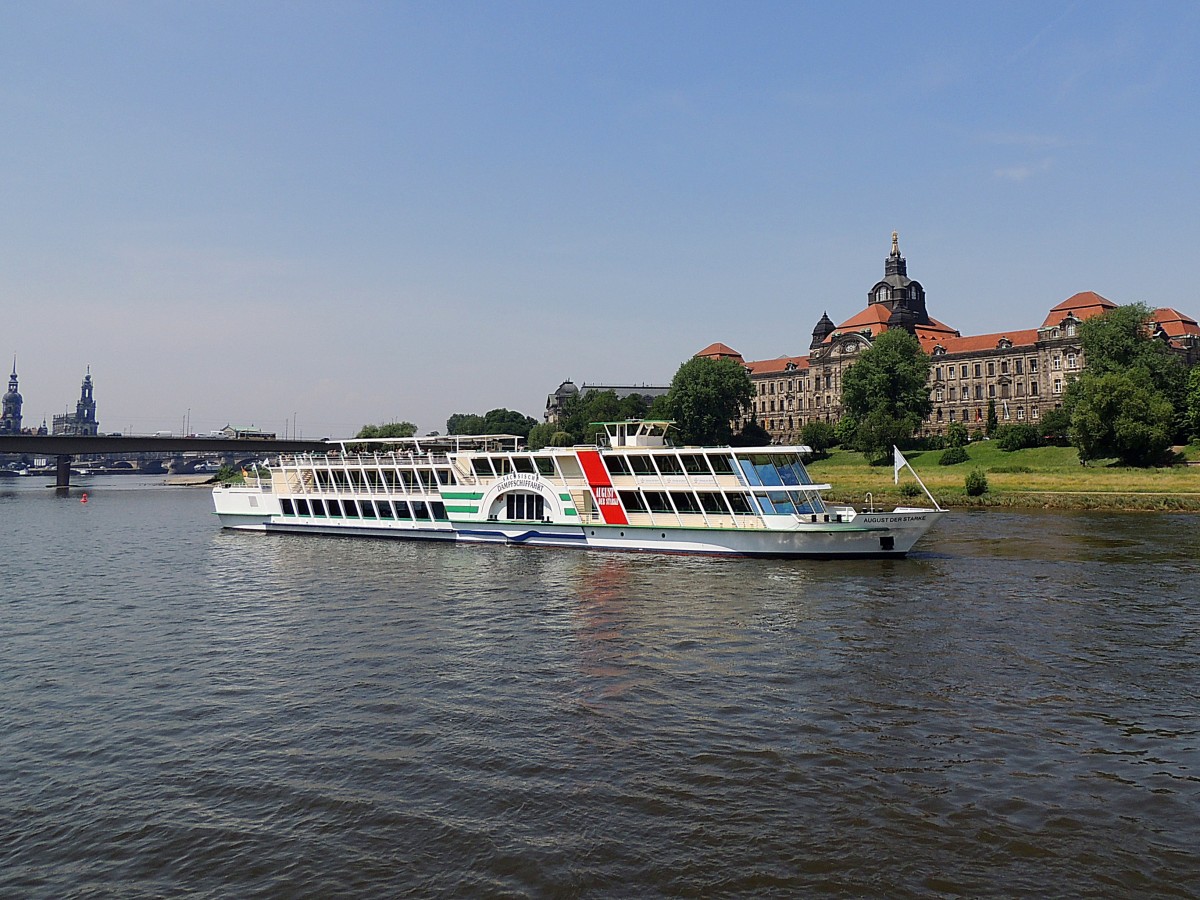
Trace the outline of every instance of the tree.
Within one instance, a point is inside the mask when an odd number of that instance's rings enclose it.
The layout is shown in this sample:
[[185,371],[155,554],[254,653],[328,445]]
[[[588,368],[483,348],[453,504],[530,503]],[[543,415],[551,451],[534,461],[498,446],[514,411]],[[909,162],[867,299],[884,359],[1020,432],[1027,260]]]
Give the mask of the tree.
[[732,446],[749,447],[762,447],[770,445],[772,440],[770,433],[757,421],[756,417],[752,416],[739,433],[731,435],[729,442]]
[[483,417],[476,414],[455,413],[448,418],[446,424],[446,434],[451,435],[471,435],[486,434]]
[[891,460],[892,446],[911,439],[932,408],[927,382],[931,362],[914,336],[901,329],[892,329],[878,336],[873,343],[843,375],[842,398],[846,415],[855,423],[854,446],[876,464]]
[[965,425],[957,422],[951,422],[948,426],[946,434],[947,445],[949,448],[966,447],[969,442],[970,438],[968,430]]
[[754,387],[744,366],[734,360],[694,357],[681,365],[672,380],[666,404],[684,442],[689,444],[708,445],[728,444],[731,440],[732,422],[740,417],[754,395]]
[[989,399],[986,410],[985,429],[985,434],[989,437],[993,436],[998,426],[998,420],[995,401],[994,399]]
[[1083,462],[1098,458],[1115,457],[1128,465],[1148,465],[1156,461],[1184,426],[1185,396],[1187,374],[1181,361],[1166,345],[1152,336],[1148,326],[1150,311],[1143,303],[1117,307],[1080,324],[1080,336],[1087,364],[1086,372],[1068,385],[1063,407],[1070,416],[1069,435]]
[[1156,462],[1171,444],[1174,422],[1174,408],[1164,394],[1154,388],[1151,378],[1144,370],[1134,369],[1127,372],[1086,372],[1072,384],[1070,437],[1083,463],[1100,458],[1115,457],[1127,465],[1144,466]]
[[1071,414],[1061,407],[1057,407],[1046,411],[1042,418],[1039,430],[1039,434],[1043,442],[1052,446],[1066,446],[1070,445],[1069,431],[1071,422]]
[[393,422],[377,425],[364,425],[355,437],[362,438],[381,438],[410,437],[414,435],[417,429],[415,424],[408,422]]
[[1186,402],[1187,418],[1186,422],[1188,433],[1193,439],[1200,439],[1200,364],[1192,367],[1186,383]]
[[815,458],[823,458],[828,455],[828,452],[837,442],[834,426],[821,420],[815,420],[802,427],[800,434],[801,443],[812,448]]

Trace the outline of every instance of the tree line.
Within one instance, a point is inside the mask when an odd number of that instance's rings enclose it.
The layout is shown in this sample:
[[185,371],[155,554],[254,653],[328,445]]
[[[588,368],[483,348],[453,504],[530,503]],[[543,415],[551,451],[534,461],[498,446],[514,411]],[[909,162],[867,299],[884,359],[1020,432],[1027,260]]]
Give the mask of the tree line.
[[[969,434],[964,424],[950,423],[946,434],[925,442],[961,450],[970,439],[984,436],[998,440],[1004,449],[1067,443],[1076,447],[1082,464],[1108,458],[1139,467],[1163,461],[1171,445],[1200,437],[1200,365],[1188,370],[1179,356],[1149,332],[1150,310],[1141,303],[1118,307],[1082,323],[1079,330],[1086,369],[1066,387],[1062,407],[1046,410],[1038,424],[998,424],[994,400],[990,401],[983,433]],[[447,419],[448,435],[511,434],[525,439],[530,449],[596,442],[595,423],[631,419],[673,419],[679,440],[685,444],[761,446],[770,443],[770,434],[755,420],[752,403],[756,391],[745,366],[733,360],[695,357],[680,365],[666,394],[650,401],[640,394],[619,397],[612,391],[591,390],[565,398],[558,421],[545,424],[514,410],[499,408],[483,414],[457,413]],[[912,334],[898,328],[881,334],[842,375],[843,416],[837,423],[813,422],[801,428],[800,439],[819,455],[838,445],[863,452],[872,463],[890,462],[892,446],[912,446],[933,406],[927,382],[932,361]],[[417,429],[409,422],[364,426],[357,437],[411,436]]]

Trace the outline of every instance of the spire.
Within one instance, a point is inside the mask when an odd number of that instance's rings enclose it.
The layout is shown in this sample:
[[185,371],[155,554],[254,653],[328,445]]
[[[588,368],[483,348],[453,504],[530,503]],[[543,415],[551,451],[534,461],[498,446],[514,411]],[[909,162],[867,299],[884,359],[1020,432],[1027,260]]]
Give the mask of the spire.
[[907,277],[906,268],[906,262],[903,256],[901,256],[898,244],[898,232],[893,230],[892,237],[892,246],[890,255],[885,261],[885,277],[894,275],[898,275]]

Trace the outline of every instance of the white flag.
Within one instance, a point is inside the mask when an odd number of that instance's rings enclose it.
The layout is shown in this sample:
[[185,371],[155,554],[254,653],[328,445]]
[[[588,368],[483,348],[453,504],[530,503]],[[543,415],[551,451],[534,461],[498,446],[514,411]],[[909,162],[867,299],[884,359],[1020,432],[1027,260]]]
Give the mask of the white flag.
[[898,484],[899,474],[902,468],[908,465],[908,462],[896,446],[894,446],[894,469],[895,483]]

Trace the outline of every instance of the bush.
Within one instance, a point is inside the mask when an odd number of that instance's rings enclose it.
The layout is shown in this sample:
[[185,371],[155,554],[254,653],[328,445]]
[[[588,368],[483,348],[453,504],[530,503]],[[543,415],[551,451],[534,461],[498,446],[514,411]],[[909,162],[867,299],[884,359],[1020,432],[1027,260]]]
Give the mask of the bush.
[[978,469],[974,469],[965,477],[965,487],[967,495],[974,497],[980,496],[988,491],[988,484],[986,476],[982,470]]
[[1041,439],[1048,445],[1065,447],[1070,445],[1069,432],[1071,417],[1063,408],[1057,407],[1044,412],[1039,429]]
[[1010,466],[992,466],[988,468],[988,473],[993,474],[1028,474],[1033,472],[1032,467],[1021,465],[1012,465]]
[[906,482],[898,488],[900,495],[905,498],[910,499],[914,498],[920,495],[921,491],[917,484],[910,482]]
[[1009,424],[1001,426],[997,429],[994,437],[1002,451],[1012,451],[1040,446],[1041,439],[1036,428],[1027,424]]
[[941,435],[934,434],[923,438],[919,443],[919,448],[928,451],[942,450],[946,445],[946,439]]
[[814,452],[814,458],[823,458],[828,456],[828,450],[837,443],[837,437],[834,426],[826,422],[817,420],[809,423],[802,428],[800,432],[801,443],[810,446]]
[[951,422],[948,426],[946,434],[947,446],[952,447],[965,447],[970,439],[969,432],[965,425],[957,422]]
[[939,465],[947,466],[962,463],[968,461],[969,457],[966,448],[961,446],[952,446],[943,451],[939,458]]

